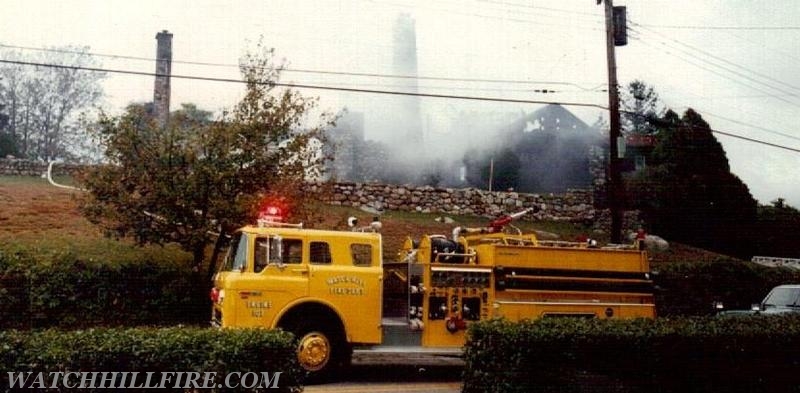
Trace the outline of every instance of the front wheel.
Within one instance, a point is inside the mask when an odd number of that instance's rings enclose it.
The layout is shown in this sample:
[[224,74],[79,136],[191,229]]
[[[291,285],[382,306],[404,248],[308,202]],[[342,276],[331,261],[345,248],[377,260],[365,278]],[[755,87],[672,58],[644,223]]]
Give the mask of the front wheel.
[[328,330],[302,324],[291,329],[297,340],[296,354],[299,365],[306,371],[307,379],[311,382],[317,382],[328,378],[336,372],[349,364],[351,352],[342,332]]
[[319,372],[325,369],[331,361],[333,356],[333,347],[331,341],[326,334],[320,331],[311,331],[299,336],[298,334],[297,358],[300,365],[308,372]]

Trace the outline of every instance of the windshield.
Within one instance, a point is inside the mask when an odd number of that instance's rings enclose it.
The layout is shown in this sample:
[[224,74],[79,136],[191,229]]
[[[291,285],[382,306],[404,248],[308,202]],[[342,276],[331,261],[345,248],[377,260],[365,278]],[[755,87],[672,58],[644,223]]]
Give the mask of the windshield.
[[798,294],[800,293],[800,289],[796,288],[775,288],[770,293],[764,300],[764,306],[769,307],[782,306],[782,307],[794,305],[797,303]]
[[236,233],[230,243],[230,248],[229,248],[222,267],[221,271],[243,271],[246,263],[247,239],[248,238],[241,233]]

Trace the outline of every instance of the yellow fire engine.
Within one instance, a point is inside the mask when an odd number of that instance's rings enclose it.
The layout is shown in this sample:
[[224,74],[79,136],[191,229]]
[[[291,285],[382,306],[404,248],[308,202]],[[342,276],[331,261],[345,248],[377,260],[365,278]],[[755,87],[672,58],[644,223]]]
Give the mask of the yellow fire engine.
[[655,312],[648,260],[640,245],[599,247],[591,243],[573,243],[538,240],[535,235],[522,233],[509,224],[528,210],[494,220],[486,228],[456,228],[451,236],[425,235],[418,241],[407,239],[397,262],[383,263],[381,236],[376,222],[360,231],[340,231],[305,229],[298,225],[277,223],[280,211],[274,208],[258,226],[246,226],[232,235],[230,247],[215,276],[212,292],[212,324],[223,327],[256,327],[279,328],[293,332],[298,338],[297,356],[300,364],[310,373],[323,373],[349,363],[354,347],[368,347],[375,351],[402,346],[407,350],[455,352],[465,343],[465,330],[471,322],[500,317],[516,320],[554,316],[605,318],[654,318]]

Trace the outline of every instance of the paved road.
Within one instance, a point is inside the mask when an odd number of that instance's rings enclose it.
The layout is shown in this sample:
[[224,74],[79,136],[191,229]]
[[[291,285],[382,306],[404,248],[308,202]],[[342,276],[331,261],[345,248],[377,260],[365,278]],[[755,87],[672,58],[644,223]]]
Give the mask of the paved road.
[[431,393],[457,393],[461,391],[461,387],[460,383],[429,382],[423,383],[344,383],[340,383],[305,387],[304,392],[309,393],[333,392],[338,393],[391,393],[408,392]]
[[[371,364],[372,360],[356,362],[349,372],[328,383],[306,386],[305,393],[398,393],[402,392],[423,393],[460,393],[462,387],[461,376],[463,365],[422,365],[402,364],[408,360],[400,356],[391,364]],[[574,369],[566,371],[565,381],[569,381],[569,386],[553,387],[549,390],[562,388],[572,391],[591,393],[629,393],[646,391],[637,380],[624,380],[597,373]]]
[[314,393],[332,392],[341,393],[393,393],[404,392],[459,393],[461,389],[461,373],[464,367],[458,359],[439,359],[435,361],[404,356],[397,356],[391,361],[383,357],[367,356],[362,357],[355,355],[354,364],[348,372],[327,383],[304,387],[306,393]]
[[459,393],[461,389],[461,367],[447,366],[440,366],[426,367],[402,365],[355,365],[348,373],[333,381],[322,384],[306,386],[305,393],[321,393],[325,392],[348,393],[391,393],[406,392]]

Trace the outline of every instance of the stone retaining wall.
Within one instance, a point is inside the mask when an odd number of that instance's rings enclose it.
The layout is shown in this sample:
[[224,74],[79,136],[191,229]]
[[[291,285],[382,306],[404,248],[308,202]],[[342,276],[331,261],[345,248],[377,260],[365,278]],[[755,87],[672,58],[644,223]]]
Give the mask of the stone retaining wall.
[[[601,222],[602,211],[594,208],[594,191],[590,189],[570,190],[561,194],[532,194],[513,192],[492,192],[471,188],[462,189],[444,188],[436,188],[428,186],[394,185],[367,183],[337,183],[332,186],[333,191],[328,202],[334,205],[352,206],[357,208],[366,207],[377,210],[395,210],[456,215],[474,215],[488,217],[495,217],[533,207],[545,207],[541,210],[524,216],[522,220],[547,220],[592,223]],[[0,159],[0,176],[40,176],[47,171],[47,162],[13,159]],[[54,175],[70,175],[81,169],[82,165],[68,164],[56,164],[53,169]],[[309,192],[317,192],[322,188],[317,184],[309,184]]]
[[[545,207],[535,213],[526,215],[523,219],[532,220],[548,220],[593,223],[598,213],[593,204],[593,190],[570,190],[562,194],[531,194],[512,192],[492,192],[471,188],[464,189],[438,188],[427,186],[393,185],[365,183],[335,183],[332,188],[332,194],[327,202],[332,204],[356,207],[366,207],[377,210],[417,211],[423,213],[436,213],[458,215],[472,215],[492,217],[515,212],[532,207]],[[321,188],[317,185],[310,185],[309,191],[316,192]]]
[[[47,172],[48,163],[43,161],[38,161],[21,159],[5,158],[0,160],[0,176],[41,176]],[[53,175],[57,176],[72,175],[82,169],[83,165],[59,163],[53,166]]]

